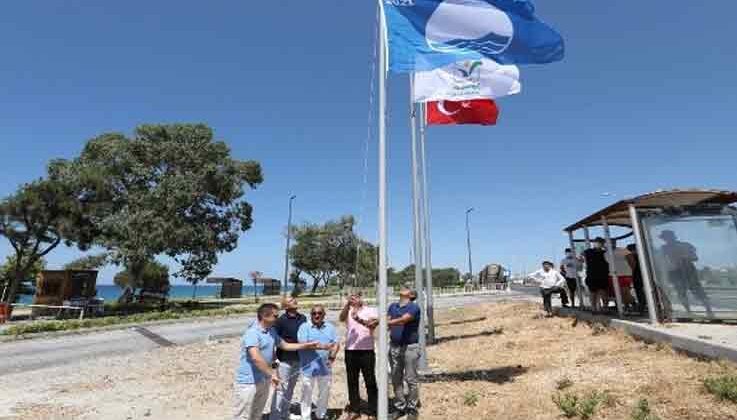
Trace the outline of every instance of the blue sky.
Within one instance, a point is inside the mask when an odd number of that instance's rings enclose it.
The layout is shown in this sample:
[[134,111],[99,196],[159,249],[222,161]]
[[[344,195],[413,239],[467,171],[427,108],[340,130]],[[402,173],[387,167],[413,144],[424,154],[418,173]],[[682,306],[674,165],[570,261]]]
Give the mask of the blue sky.
[[[242,276],[255,269],[280,278],[283,270],[283,239],[289,194],[296,193],[295,221],[320,221],[351,213],[361,218],[361,232],[370,239],[376,239],[376,141],[370,138],[368,184],[364,189],[363,164],[369,112],[369,86],[375,15],[375,1],[231,1],[205,2],[190,0],[126,1],[32,0],[6,3],[0,16],[0,196],[9,194],[21,183],[43,175],[48,159],[75,156],[88,138],[109,131],[131,132],[140,123],[203,122],[210,124],[239,158],[261,161],[266,182],[246,196],[255,208],[255,226],[241,238],[239,249],[223,257],[214,274]],[[428,131],[432,213],[433,257],[435,265],[466,267],[464,210],[475,206],[472,218],[475,269],[495,260],[516,270],[559,255],[567,240],[561,228],[620,197],[671,187],[708,187],[737,189],[735,172],[737,110],[735,2],[719,2],[718,8],[695,2],[565,2],[537,1],[539,16],[559,30],[567,41],[567,57],[562,63],[522,68],[523,94],[500,100],[501,116],[497,127],[445,127]],[[407,79],[392,76],[389,89],[390,263],[398,267],[407,264],[411,245]],[[60,249],[48,256],[52,268],[78,255],[74,250]],[[110,282],[115,269],[104,270],[102,282]],[[0,257],[11,250],[3,239]]]

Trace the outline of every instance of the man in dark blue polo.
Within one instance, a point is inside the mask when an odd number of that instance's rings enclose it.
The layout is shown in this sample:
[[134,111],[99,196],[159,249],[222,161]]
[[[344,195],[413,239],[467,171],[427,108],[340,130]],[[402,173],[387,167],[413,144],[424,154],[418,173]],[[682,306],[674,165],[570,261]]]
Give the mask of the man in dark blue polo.
[[[277,355],[279,362],[278,372],[281,380],[280,385],[276,387],[272,402],[269,420],[285,420],[289,418],[289,412],[294,390],[300,375],[300,361],[298,351],[285,351],[278,348]],[[299,305],[296,297],[285,297],[282,301],[282,309],[285,311],[276,321],[274,328],[279,337],[285,342],[290,343],[298,343],[298,331],[301,325],[308,321],[303,314],[299,313]]]
[[[409,286],[403,286],[400,291],[400,297],[399,302],[391,304],[388,310],[388,324],[390,328],[390,356],[391,374],[395,398],[395,411],[392,416],[393,420],[406,415],[408,420],[416,420],[418,416],[419,388],[418,367],[421,355],[419,345],[419,328],[421,313],[420,308],[412,299],[417,295]],[[405,384],[409,392],[406,397],[404,393]]]

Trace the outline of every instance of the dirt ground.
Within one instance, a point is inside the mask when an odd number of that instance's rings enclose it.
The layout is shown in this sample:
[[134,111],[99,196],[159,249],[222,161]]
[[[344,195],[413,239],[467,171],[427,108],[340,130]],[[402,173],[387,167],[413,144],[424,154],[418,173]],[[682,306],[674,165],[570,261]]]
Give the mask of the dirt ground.
[[[593,418],[629,420],[633,407],[639,399],[646,398],[661,420],[697,419],[710,420],[737,419],[737,405],[717,400],[704,391],[701,379],[725,373],[737,373],[737,367],[730,363],[700,361],[677,354],[667,347],[638,342],[621,333],[563,318],[541,318],[539,305],[527,303],[505,303],[493,305],[457,308],[437,314],[439,343],[431,348],[429,355],[433,373],[425,377],[421,392],[423,405],[421,419],[563,419],[552,399],[564,378],[571,386],[562,392],[583,393],[595,390],[608,392],[610,399]],[[230,419],[231,386],[238,355],[238,339],[227,341],[161,349],[151,352],[91,361],[87,364],[62,367],[5,377],[0,392],[0,419],[168,419]],[[330,406],[336,412],[346,404],[343,361],[338,359]]]

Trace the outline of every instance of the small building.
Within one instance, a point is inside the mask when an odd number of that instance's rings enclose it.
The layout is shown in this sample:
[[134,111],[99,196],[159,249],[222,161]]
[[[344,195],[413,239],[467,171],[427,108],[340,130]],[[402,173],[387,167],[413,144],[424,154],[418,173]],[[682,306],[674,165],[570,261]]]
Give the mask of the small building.
[[242,296],[243,281],[235,278],[212,277],[207,279],[207,284],[219,284],[221,285],[219,298],[223,299],[228,299],[241,298]]
[[262,294],[268,296],[273,296],[281,294],[281,281],[271,278],[262,278],[255,279],[255,283],[263,285]]
[[[33,301],[33,305],[56,306],[68,305],[75,306],[86,306],[95,300],[97,294],[96,283],[98,272],[95,270],[44,270],[37,276],[36,291]],[[48,311],[43,308],[34,308],[33,315],[45,315]]]

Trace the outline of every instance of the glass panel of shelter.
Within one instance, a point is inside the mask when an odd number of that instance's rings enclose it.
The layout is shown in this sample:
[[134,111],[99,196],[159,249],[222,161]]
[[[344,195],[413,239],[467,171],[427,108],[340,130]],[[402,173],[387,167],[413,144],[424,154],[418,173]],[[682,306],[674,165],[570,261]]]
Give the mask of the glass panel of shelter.
[[651,214],[641,218],[656,285],[667,315],[674,319],[691,319],[702,318],[725,319],[737,319],[737,219],[731,214],[721,214],[692,212],[688,215]]

